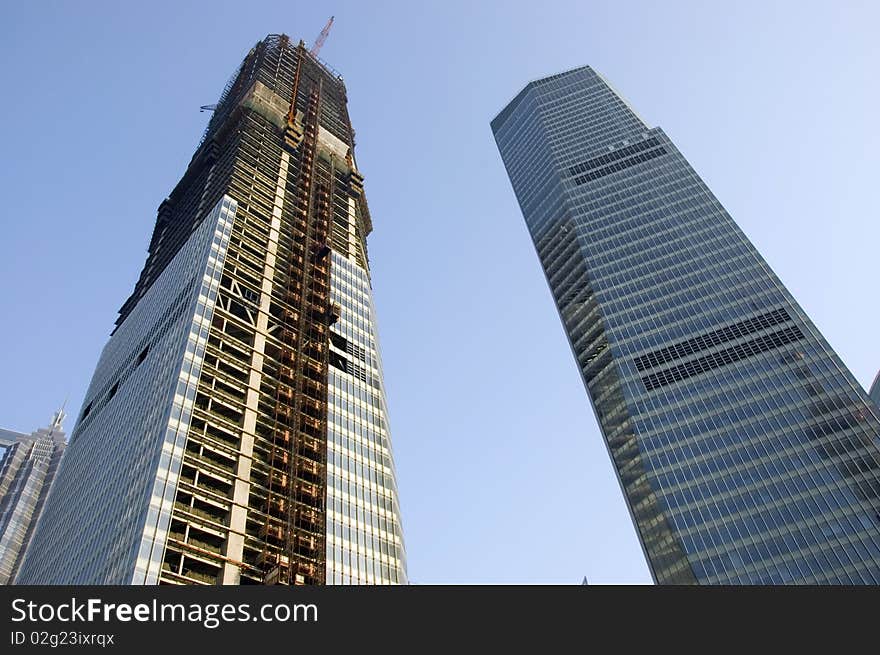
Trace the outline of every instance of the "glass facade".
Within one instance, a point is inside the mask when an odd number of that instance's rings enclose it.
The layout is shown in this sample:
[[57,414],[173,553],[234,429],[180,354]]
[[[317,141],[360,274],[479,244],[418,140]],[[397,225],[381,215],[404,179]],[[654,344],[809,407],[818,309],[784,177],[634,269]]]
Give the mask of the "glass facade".
[[406,584],[402,531],[375,324],[366,240],[373,226],[354,154],[354,140],[343,79],[287,35],[269,35],[252,48],[222,93],[206,132],[180,182],[159,208],[146,264],[130,298],[126,301],[91,383],[38,543],[43,557],[27,558],[25,582],[117,584]]
[[340,320],[331,327],[331,367],[329,371],[328,472],[327,504],[328,510],[328,584],[406,584],[406,566],[395,473],[390,440],[370,281],[366,269],[333,251],[331,295],[342,308]]
[[491,123],[496,142],[540,259],[654,577],[658,583],[739,584],[875,584],[880,582],[880,416],[867,395],[759,254],[661,128],[650,128],[598,73],[585,67],[529,83]]
[[878,373],[872,385],[869,393],[870,397],[877,406],[880,407],[880,373]]

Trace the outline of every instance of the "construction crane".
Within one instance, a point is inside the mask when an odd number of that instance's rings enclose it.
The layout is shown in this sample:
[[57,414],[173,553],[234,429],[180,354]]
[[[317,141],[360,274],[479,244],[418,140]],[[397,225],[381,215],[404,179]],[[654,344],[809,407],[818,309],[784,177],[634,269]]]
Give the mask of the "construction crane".
[[320,50],[326,40],[334,20],[334,16],[331,16],[312,46],[309,53],[316,58]]

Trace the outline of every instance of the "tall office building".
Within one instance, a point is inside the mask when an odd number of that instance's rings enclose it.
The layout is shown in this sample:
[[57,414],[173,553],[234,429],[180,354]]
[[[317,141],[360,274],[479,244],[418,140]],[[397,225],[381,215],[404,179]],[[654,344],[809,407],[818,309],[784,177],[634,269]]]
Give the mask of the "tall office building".
[[145,267],[100,358],[43,519],[19,578],[19,583],[178,584],[405,584],[405,558],[366,247],[372,225],[355,156],[344,81],[303,46],[271,34],[249,52],[222,94],[204,136],[180,182],[160,206]]
[[491,123],[494,135],[540,260],[626,498],[654,579],[660,583],[880,583],[880,417],[867,395],[763,259],[662,130],[648,127],[599,74],[585,67],[529,83]]
[[64,414],[63,410],[55,414],[50,425],[29,434],[0,429],[0,444],[7,449],[0,460],[0,584],[10,584],[14,581],[32,537],[65,450],[66,442],[62,425]]
[[878,373],[874,380],[869,392],[869,396],[878,407],[880,407],[880,373]]

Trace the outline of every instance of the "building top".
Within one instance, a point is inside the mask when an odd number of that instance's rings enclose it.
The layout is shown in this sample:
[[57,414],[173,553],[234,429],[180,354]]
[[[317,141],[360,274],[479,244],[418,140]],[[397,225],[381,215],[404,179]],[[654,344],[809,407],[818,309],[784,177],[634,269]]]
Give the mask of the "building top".
[[52,436],[56,443],[63,443],[65,440],[65,434],[62,423],[66,416],[63,407],[55,412],[51,421],[47,427],[41,428],[29,434],[0,428],[0,448],[9,447],[16,443],[32,441],[45,436]]
[[490,123],[493,132],[497,132],[498,128],[505,122],[510,115],[531,90],[556,79],[572,75],[579,72],[588,71],[595,75],[595,71],[588,66],[581,66],[564,72],[533,80],[527,83],[519,93],[511,100],[504,107]]
[[880,372],[878,372],[870,389],[869,395],[875,404],[880,408]]
[[559,85],[563,85],[570,77],[572,81],[581,81],[585,78],[592,78],[606,87],[623,103],[628,111],[635,116],[642,125],[639,127],[644,127],[648,124],[637,113],[634,108],[618,90],[614,88],[608,80],[599,72],[587,65],[583,65],[560,73],[551,75],[528,82],[519,93],[511,99],[490,123],[493,133],[497,133],[531,91],[539,92],[546,89],[550,90],[554,89]]
[[[131,294],[119,310],[115,332],[187,240],[195,227],[219,201],[222,189],[229,184],[233,172],[246,155],[239,152],[237,135],[248,120],[268,121],[267,128],[282,136],[290,131],[291,144],[295,144],[303,127],[302,121],[310,96],[303,92],[306,88],[320,89],[321,107],[319,137],[323,142],[334,141],[344,153],[339,158],[343,166],[359,178],[354,155],[355,135],[348,116],[346,87],[340,75],[306,48],[302,41],[296,43],[286,34],[269,34],[252,47],[225,86],[213,108],[209,122],[183,177],[158,207],[157,218],[148,248],[147,260]],[[365,237],[373,229],[365,198],[361,193],[359,204],[360,233]]]

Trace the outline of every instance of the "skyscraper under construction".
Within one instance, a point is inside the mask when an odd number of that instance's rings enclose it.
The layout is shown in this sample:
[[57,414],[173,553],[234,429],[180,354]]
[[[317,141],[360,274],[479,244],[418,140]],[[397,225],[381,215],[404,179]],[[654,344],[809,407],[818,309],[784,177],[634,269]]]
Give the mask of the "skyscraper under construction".
[[302,44],[271,34],[250,51],[224,90],[204,136],[180,182],[159,207],[146,264],[100,358],[52,492],[18,578],[19,584],[406,584],[405,556],[378,346],[366,244],[372,225],[355,156],[344,81]]

